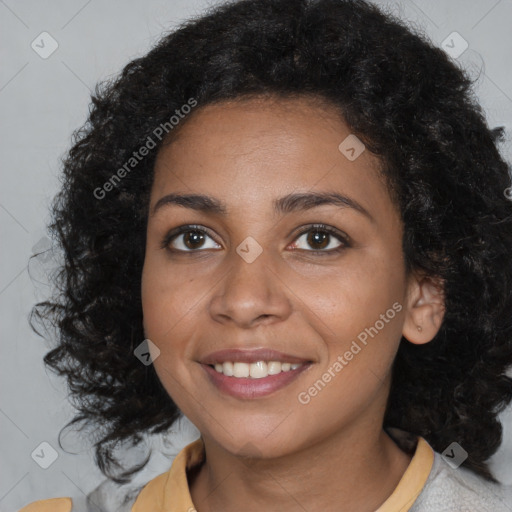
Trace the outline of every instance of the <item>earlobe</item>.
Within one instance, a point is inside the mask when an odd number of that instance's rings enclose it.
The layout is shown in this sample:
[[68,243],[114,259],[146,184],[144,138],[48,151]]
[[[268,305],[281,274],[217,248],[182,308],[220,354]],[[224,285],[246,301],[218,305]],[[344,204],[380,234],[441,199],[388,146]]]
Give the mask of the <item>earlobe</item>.
[[436,335],[441,327],[444,316],[445,306],[444,284],[441,279],[424,275],[416,275],[411,276],[409,282],[407,304],[402,334],[409,342],[416,344],[424,344],[430,342]]

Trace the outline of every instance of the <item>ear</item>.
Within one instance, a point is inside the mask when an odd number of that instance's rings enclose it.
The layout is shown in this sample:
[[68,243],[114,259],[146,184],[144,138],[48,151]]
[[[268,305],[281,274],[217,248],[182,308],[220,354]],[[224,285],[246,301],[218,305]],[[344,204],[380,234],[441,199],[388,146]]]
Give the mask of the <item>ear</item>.
[[406,311],[402,334],[409,342],[416,344],[424,344],[430,342],[438,332],[440,328],[444,317],[445,309],[445,305],[444,284],[441,279],[413,272],[409,278],[408,286]]

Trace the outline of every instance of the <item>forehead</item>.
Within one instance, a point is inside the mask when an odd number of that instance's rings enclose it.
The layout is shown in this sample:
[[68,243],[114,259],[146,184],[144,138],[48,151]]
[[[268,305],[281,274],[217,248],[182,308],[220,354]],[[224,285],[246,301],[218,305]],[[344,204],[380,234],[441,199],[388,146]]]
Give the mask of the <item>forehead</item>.
[[334,105],[330,105],[325,101],[311,97],[285,98],[254,97],[209,104],[194,111],[178,130],[175,136],[171,131],[169,141],[164,143],[161,153],[165,153],[169,146],[178,145],[181,151],[195,145],[214,153],[223,152],[226,156],[235,157],[239,151],[243,157],[248,157],[250,152],[263,149],[272,149],[274,156],[280,153],[291,157],[293,152],[306,156],[314,146],[322,145],[328,147],[329,153],[336,154],[332,145],[332,139],[344,138],[351,133],[349,128]]
[[201,107],[187,119],[170,141],[163,145],[156,160],[153,196],[176,190],[221,195],[235,202],[243,196],[243,201],[255,201],[271,195],[281,195],[292,191],[321,190],[336,190],[372,200],[386,199],[387,191],[380,170],[380,160],[365,149],[354,159],[346,158],[344,141],[359,144],[334,106],[309,98],[291,98],[281,99],[253,98],[240,101],[227,101]]

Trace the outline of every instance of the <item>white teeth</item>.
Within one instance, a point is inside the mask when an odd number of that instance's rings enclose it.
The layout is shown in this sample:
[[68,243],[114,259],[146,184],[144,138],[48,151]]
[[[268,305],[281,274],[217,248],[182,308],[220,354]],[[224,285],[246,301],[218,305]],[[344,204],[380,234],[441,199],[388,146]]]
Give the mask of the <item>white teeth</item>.
[[249,364],[241,362],[235,362],[234,365],[233,372],[233,376],[236,377],[249,377],[250,372],[250,368]]
[[277,374],[281,372],[281,363],[276,361],[270,361],[267,366],[268,368],[268,374],[271,375]]
[[[231,362],[225,362],[220,366],[222,366],[223,372],[226,376],[233,376],[233,363]],[[216,366],[216,370],[217,368],[217,364]]]
[[250,377],[255,378],[262,378],[268,376],[267,363],[263,361],[258,361],[258,362],[250,364]]
[[218,373],[222,373],[227,376],[232,376],[242,378],[246,378],[250,377],[255,379],[264,378],[270,375],[275,375],[282,372],[287,372],[291,370],[296,370],[303,365],[300,363],[282,363],[278,361],[259,361],[254,363],[234,362],[217,363],[213,366]]

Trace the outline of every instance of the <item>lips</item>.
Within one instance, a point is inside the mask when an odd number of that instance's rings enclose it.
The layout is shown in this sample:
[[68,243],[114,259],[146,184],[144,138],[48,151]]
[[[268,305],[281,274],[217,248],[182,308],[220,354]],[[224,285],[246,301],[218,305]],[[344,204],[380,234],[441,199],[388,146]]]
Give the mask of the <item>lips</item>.
[[313,361],[296,356],[268,349],[228,349],[212,353],[205,357],[200,362],[210,381],[218,390],[234,397],[244,399],[252,399],[267,396],[286,386],[311,366]]

